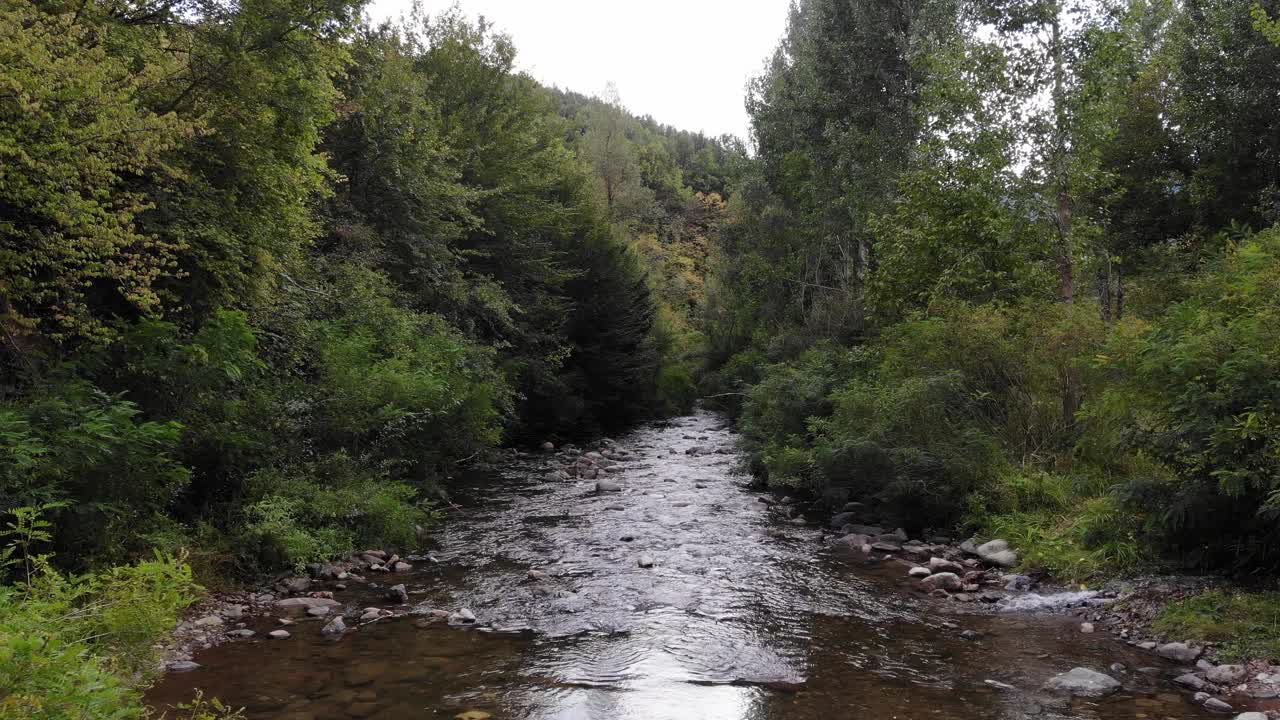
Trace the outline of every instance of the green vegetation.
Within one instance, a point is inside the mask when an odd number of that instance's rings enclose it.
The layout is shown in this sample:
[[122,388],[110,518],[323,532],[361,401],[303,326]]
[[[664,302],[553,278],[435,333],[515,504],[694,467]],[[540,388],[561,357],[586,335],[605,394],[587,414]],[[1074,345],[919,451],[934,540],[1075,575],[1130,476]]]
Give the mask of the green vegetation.
[[1155,620],[1154,627],[1161,632],[1195,641],[1220,644],[1219,655],[1223,660],[1267,659],[1273,661],[1280,659],[1280,593],[1222,592],[1215,589],[1168,605]]
[[[709,244],[740,147],[633,118],[619,104],[546,89],[514,70],[513,42],[455,11],[378,26],[362,20],[362,0],[0,1],[0,515],[20,528],[0,542],[0,559],[21,559],[0,598],[0,717],[141,717],[138,694],[156,664],[152,648],[198,591],[191,576],[214,582],[303,567],[361,546],[410,547],[434,520],[452,470],[498,445],[605,432],[692,405],[702,345],[695,329]],[[198,700],[182,712],[195,718],[233,714],[215,703]]]
[[809,495],[836,509],[849,500],[864,502],[886,523],[1006,538],[1021,549],[1025,563],[1078,581],[1158,563],[1227,571],[1279,570],[1277,430],[1280,269],[1276,117],[1280,49],[1273,41],[1277,3],[1022,0],[1018,2],[931,0],[894,4],[808,0],[794,5],[786,36],[748,96],[757,154],[739,171],[710,265],[703,319],[710,370],[703,387],[738,418],[756,476],[769,485]]

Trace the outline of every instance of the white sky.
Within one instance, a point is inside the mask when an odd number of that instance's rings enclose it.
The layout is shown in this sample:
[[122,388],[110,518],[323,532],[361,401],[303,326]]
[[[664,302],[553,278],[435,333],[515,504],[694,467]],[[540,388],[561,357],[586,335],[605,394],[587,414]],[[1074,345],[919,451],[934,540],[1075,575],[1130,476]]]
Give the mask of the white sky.
[[[508,0],[457,0],[457,4],[471,17],[482,15],[513,38],[518,53],[517,66],[541,82],[590,95],[600,95],[609,81],[615,82],[624,105],[636,115],[652,115],[658,122],[711,135],[728,133],[747,138],[749,124],[743,102],[747,80],[759,74],[785,29],[788,0]],[[398,16],[408,10],[412,0],[373,0],[369,13],[376,19]],[[429,15],[451,8],[456,0],[422,0]]]

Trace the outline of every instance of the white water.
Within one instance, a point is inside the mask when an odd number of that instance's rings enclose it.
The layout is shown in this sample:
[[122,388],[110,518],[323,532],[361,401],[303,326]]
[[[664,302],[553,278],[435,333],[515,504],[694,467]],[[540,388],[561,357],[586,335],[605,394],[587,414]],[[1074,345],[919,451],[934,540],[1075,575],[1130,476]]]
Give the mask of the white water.
[[1077,591],[1075,592],[1064,592],[1045,595],[1034,593],[1028,593],[1007,598],[999,606],[1002,610],[1010,612],[1023,612],[1056,610],[1073,607],[1104,605],[1104,600],[1099,599],[1098,591]]

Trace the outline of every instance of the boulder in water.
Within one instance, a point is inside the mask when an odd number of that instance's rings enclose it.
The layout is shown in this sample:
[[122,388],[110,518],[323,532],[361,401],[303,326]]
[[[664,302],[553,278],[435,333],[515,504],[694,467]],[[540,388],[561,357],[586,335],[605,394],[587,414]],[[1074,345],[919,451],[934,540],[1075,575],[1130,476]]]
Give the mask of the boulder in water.
[[976,548],[976,553],[983,561],[1004,567],[1015,567],[1019,561],[1018,555],[1010,549],[1006,541],[997,539],[986,543]]
[[331,637],[340,636],[346,632],[347,628],[344,620],[342,616],[337,616],[328,622],[321,630],[322,635]]
[[943,572],[953,573],[958,575],[964,573],[964,569],[960,564],[953,561],[937,557],[931,557],[928,564],[929,569],[934,573]]
[[954,573],[945,572],[941,573],[936,573],[922,579],[920,584],[930,591],[941,589],[950,592],[960,591],[963,586],[961,578]]
[[1121,683],[1108,675],[1084,667],[1077,667],[1067,672],[1055,676],[1045,683],[1044,690],[1077,697],[1096,698],[1106,697],[1118,691],[1121,687]]

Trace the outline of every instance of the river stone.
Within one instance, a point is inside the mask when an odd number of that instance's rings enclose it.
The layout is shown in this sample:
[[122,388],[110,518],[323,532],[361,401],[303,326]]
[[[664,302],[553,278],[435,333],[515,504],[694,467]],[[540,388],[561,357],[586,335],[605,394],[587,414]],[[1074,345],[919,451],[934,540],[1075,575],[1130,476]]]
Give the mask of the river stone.
[[301,577],[294,577],[283,580],[280,584],[287,592],[295,594],[300,594],[305,592],[310,589],[312,582],[309,578]]
[[654,560],[651,556],[647,554],[643,554],[638,558],[637,563],[639,567],[644,568],[651,568],[654,564]]
[[328,598],[295,597],[283,599],[276,601],[276,607],[289,609],[296,608],[331,607],[335,607],[341,605],[338,601]]
[[344,620],[341,616],[337,616],[328,622],[321,630],[322,635],[329,636],[339,636],[346,632],[347,628]]
[[197,627],[202,627],[221,626],[224,622],[222,618],[217,616],[208,616],[196,620],[193,624]]
[[1005,575],[1001,578],[1005,583],[1005,589],[1008,591],[1029,591],[1034,584],[1034,580],[1030,576],[1014,574],[1015,575]]
[[170,672],[181,673],[194,671],[202,667],[200,664],[192,661],[177,661],[168,663],[167,668]]
[[1190,646],[1185,643],[1177,642],[1173,642],[1158,646],[1155,651],[1161,656],[1176,661],[1189,663],[1194,661],[1201,655],[1202,651],[1199,647]]
[[931,570],[929,568],[917,566],[918,567],[912,567],[908,572],[908,576],[915,578],[925,578],[932,574]]
[[549,441],[542,443],[541,448],[544,452],[553,452],[555,449],[555,445]]
[[1247,672],[1243,666],[1239,665],[1221,665],[1212,668],[1207,671],[1205,676],[1208,681],[1220,685],[1234,685],[1239,683],[1246,678]]
[[326,606],[309,607],[306,612],[309,616],[316,617],[323,617],[329,615],[331,607]]
[[928,567],[932,573],[944,572],[958,574],[964,573],[964,569],[959,563],[943,558],[935,557],[931,557],[928,564]]
[[1095,698],[1105,697],[1118,691],[1122,683],[1107,675],[1084,667],[1077,667],[1066,673],[1059,674],[1046,682],[1042,689],[1049,691],[1078,697]]
[[1233,707],[1229,704],[1217,698],[1213,698],[1211,697],[1204,701],[1203,706],[1210,711],[1222,713],[1229,713],[1233,711]]
[[467,608],[462,608],[448,615],[448,623],[455,625],[465,625],[474,624],[477,619],[473,612]]
[[872,543],[871,548],[876,551],[881,552],[898,552],[902,549],[901,545],[893,542],[883,541]]
[[243,629],[238,629],[230,631],[227,634],[232,637],[245,638],[253,637],[256,633],[250,629],[245,628]]
[[921,579],[921,585],[926,589],[931,591],[939,589],[952,592],[962,590],[963,584],[959,576],[953,573],[947,572],[937,573]]
[[841,512],[833,516],[830,521],[830,527],[837,530],[842,528],[857,518],[857,514],[850,512]]
[[997,539],[983,544],[976,549],[976,553],[983,561],[1004,567],[1015,567],[1019,561],[1018,555],[1010,549],[1006,541]]
[[1192,673],[1186,673],[1173,679],[1174,683],[1193,690],[1200,690],[1204,688],[1206,684],[1205,680]]
[[1233,720],[1269,720],[1268,716],[1264,713],[1260,712],[1247,712],[1237,715]]
[[620,484],[614,481],[608,480],[602,480],[597,482],[595,488],[597,492],[619,492],[623,489]]
[[398,584],[391,587],[387,594],[387,599],[396,600],[402,604],[408,603],[409,598],[406,586],[403,584]]
[[860,534],[848,534],[838,539],[835,544],[846,546],[851,549],[857,551],[861,551],[864,545],[869,545],[870,539],[868,536]]
[[288,631],[280,629],[281,630],[274,630],[267,634],[271,639],[288,639],[291,635]]

